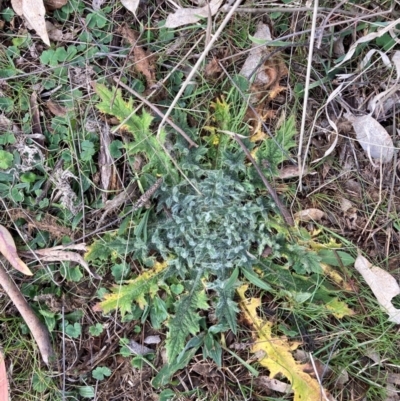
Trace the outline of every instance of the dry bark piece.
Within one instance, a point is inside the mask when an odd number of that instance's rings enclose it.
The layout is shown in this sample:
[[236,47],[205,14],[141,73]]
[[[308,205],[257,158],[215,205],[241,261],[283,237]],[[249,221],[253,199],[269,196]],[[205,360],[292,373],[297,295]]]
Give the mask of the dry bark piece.
[[321,220],[325,215],[326,214],[322,211],[318,209],[314,208],[309,208],[311,209],[306,209],[298,212],[294,215],[295,219],[297,219],[302,222],[317,221]]
[[[34,134],[38,134],[43,135],[43,134],[40,121],[40,116],[38,104],[37,99],[37,93],[33,92],[30,98],[30,106],[32,118],[32,133]],[[44,145],[44,140],[42,139],[36,139],[35,142],[42,146]]]
[[1,264],[0,265],[0,284],[18,310],[31,332],[39,348],[43,360],[48,366],[50,359],[54,354],[50,339],[50,337],[47,328],[43,325],[30,307],[18,288]]

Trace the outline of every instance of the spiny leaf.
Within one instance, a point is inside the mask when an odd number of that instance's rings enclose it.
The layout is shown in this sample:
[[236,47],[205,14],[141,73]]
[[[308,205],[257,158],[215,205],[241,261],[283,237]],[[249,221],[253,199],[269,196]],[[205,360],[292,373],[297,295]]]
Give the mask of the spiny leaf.
[[167,266],[167,262],[162,263],[156,263],[153,268],[143,273],[134,280],[129,280],[128,284],[114,287],[111,294],[106,294],[103,301],[96,305],[96,309],[101,309],[105,314],[112,310],[119,309],[122,315],[132,312],[132,303],[135,302],[143,309],[147,304],[144,296],[150,292],[154,292],[154,287],[156,284],[160,274]]
[[285,376],[290,383],[294,392],[294,401],[321,401],[321,389],[317,380],[304,371],[304,366],[297,362],[293,357],[291,353],[293,347],[286,339],[272,336],[272,323],[263,320],[257,315],[257,310],[261,305],[261,300],[257,298],[246,299],[244,294],[248,286],[242,286],[238,292],[241,299],[241,308],[245,317],[255,330],[254,339],[254,344],[251,352],[263,355],[259,361],[260,364],[268,369],[272,378],[279,374]]
[[288,153],[292,148],[296,146],[296,142],[293,139],[296,133],[295,122],[295,117],[292,115],[287,119],[277,131],[274,140],[269,138],[264,141],[257,151],[256,154],[257,161],[262,165],[267,162],[269,165],[267,170],[266,168],[266,173],[277,175],[278,173],[277,168],[279,164],[288,159]]
[[195,335],[199,330],[199,324],[200,316],[197,311],[200,309],[208,309],[207,296],[204,291],[193,292],[182,297],[176,306],[176,311],[175,315],[167,324],[169,328],[166,343],[167,356],[169,361],[173,361],[176,357],[184,348],[186,340],[189,334]]
[[149,129],[154,118],[144,110],[140,116],[133,112],[133,100],[124,101],[120,89],[109,90],[106,86],[96,83],[93,87],[102,101],[96,105],[100,111],[115,116],[124,125],[122,127],[134,135],[134,141],[126,145],[129,156],[133,156],[139,153],[144,153],[148,158],[147,170],[153,168],[159,173],[164,173],[169,171],[171,164],[170,160],[168,156],[161,145],[165,140],[165,132],[164,130],[158,139]]

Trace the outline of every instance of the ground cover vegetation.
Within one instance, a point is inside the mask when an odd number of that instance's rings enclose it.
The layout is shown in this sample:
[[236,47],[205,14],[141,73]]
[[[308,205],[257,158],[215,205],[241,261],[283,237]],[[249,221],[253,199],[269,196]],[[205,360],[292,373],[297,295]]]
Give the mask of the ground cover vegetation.
[[399,329],[399,203],[397,162],[400,55],[398,51],[399,4],[394,1],[281,2],[221,1],[200,2],[47,0],[32,12],[24,0],[1,3],[0,94],[0,327],[0,397],[21,400],[387,400],[399,400]]

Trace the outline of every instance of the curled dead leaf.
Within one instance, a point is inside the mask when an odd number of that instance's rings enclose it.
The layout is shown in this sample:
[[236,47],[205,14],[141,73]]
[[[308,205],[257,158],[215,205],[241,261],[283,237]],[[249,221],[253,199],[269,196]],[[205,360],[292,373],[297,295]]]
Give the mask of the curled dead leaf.
[[10,264],[17,270],[27,275],[31,275],[33,274],[22,260],[18,256],[14,240],[9,232],[4,226],[0,225],[0,251]]
[[359,117],[348,113],[344,116],[352,123],[358,141],[363,149],[367,154],[372,164],[375,165],[372,159],[381,160],[384,164],[392,161],[394,154],[394,145],[392,139],[383,126],[379,122],[369,115],[361,116]]
[[67,109],[59,104],[52,101],[53,100],[48,100],[46,103],[46,105],[48,109],[53,115],[62,117],[66,115],[67,113]]
[[74,262],[80,265],[93,277],[97,279],[101,278],[97,273],[93,273],[90,269],[87,263],[80,254],[76,252],[68,251],[66,249],[83,251],[85,252],[87,250],[86,245],[84,243],[80,244],[73,245],[67,246],[58,246],[51,248],[39,249],[34,251],[35,255],[31,251],[23,254],[29,257],[41,260],[43,262],[52,262],[69,261]]

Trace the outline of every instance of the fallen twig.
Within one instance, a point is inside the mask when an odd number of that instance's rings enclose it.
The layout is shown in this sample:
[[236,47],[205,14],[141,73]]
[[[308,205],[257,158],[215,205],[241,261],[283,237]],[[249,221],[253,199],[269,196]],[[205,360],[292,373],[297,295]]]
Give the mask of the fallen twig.
[[5,269],[2,262],[0,265],[0,284],[20,313],[25,322],[29,328],[39,348],[43,360],[48,366],[49,360],[53,355],[54,353],[50,340],[50,336],[46,327],[42,324],[29,305],[22,294]]

